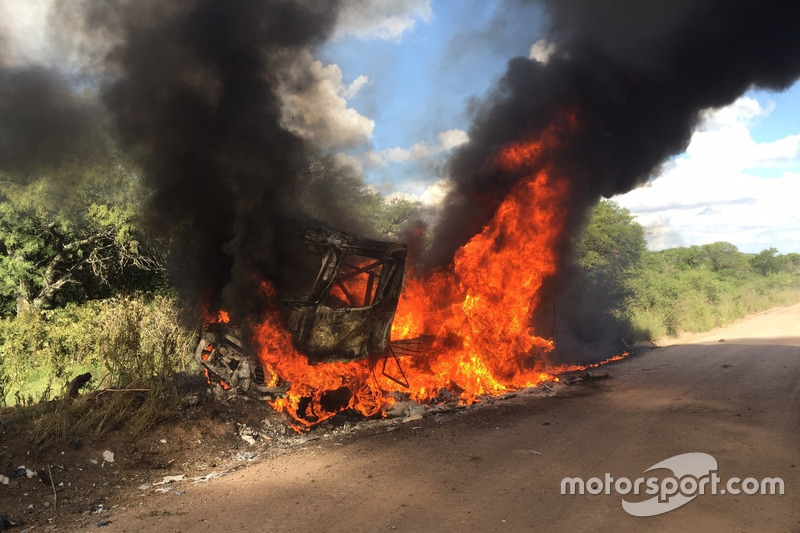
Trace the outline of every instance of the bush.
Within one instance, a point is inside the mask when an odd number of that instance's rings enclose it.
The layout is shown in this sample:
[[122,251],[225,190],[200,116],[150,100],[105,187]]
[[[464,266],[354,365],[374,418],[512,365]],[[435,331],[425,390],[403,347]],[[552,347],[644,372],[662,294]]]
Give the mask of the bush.
[[[779,263],[787,265],[783,271],[764,273],[762,269],[747,269],[749,255],[736,251],[734,246],[717,243],[700,247],[680,248],[645,254],[642,267],[630,281],[635,295],[628,310],[638,338],[651,340],[664,336],[674,336],[681,333],[705,331],[731,322],[753,312],[800,301],[800,273],[789,260],[784,261],[778,256]],[[725,253],[720,260],[721,249]],[[770,257],[774,256],[774,251],[770,251]]]
[[56,310],[33,310],[0,321],[0,358],[3,362],[2,371],[5,386],[1,400],[7,403],[13,399],[19,404],[49,399],[53,390],[59,395],[71,377],[88,370],[96,376],[90,388],[100,386],[149,388],[157,395],[164,393],[164,384],[176,372],[187,368],[196,334],[178,325],[178,309],[173,297],[165,295],[124,297],[70,305]]

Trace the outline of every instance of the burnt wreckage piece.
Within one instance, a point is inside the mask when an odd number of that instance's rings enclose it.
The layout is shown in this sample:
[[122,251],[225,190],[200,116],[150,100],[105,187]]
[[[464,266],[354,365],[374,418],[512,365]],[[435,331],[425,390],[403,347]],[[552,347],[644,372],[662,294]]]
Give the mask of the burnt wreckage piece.
[[[374,364],[381,359],[385,359],[394,355],[390,343],[390,331],[403,283],[407,248],[405,244],[377,241],[326,228],[303,230],[288,247],[292,271],[286,274],[280,304],[297,350],[307,356],[311,364],[370,359]],[[266,387],[263,367],[257,357],[247,351],[237,328],[224,324],[212,324],[202,333],[194,358],[208,371],[209,378],[235,390],[260,397],[277,397],[285,393],[290,384],[279,387]]]

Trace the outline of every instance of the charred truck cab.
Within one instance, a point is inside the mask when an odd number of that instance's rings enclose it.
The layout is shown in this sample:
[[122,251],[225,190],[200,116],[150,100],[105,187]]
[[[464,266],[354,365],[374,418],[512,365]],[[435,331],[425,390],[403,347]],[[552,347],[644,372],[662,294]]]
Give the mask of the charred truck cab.
[[[297,350],[308,357],[310,363],[370,360],[374,363],[391,355],[390,332],[403,283],[407,248],[405,244],[377,241],[327,228],[308,228],[298,232],[285,246],[284,255],[290,270],[284,272],[280,304]],[[246,350],[238,328],[224,324],[212,324],[202,332],[194,357],[207,372],[210,381],[218,381],[225,388],[255,396],[278,396],[286,392],[286,387],[266,388],[262,365],[256,356]]]
[[404,244],[371,240],[328,229],[305,230],[301,243],[306,257],[296,262],[300,266],[282,301],[288,312],[288,328],[299,351],[309,357],[310,362],[354,361],[384,354],[388,346],[391,327],[403,283],[407,248]]

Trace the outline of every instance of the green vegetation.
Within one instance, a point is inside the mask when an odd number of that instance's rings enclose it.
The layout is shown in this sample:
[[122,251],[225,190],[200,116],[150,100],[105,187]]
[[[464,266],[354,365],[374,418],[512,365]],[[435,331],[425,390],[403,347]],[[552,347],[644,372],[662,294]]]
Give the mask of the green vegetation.
[[[15,316],[0,320],[0,355],[6,386],[2,392],[7,402],[32,408],[36,414],[35,441],[44,443],[77,433],[99,435],[123,422],[131,429],[143,429],[164,418],[176,414],[180,402],[174,380],[175,372],[196,370],[191,355],[196,339],[195,332],[178,326],[179,310],[173,295],[153,294],[130,297],[117,297],[78,304],[71,303],[62,308],[50,310],[27,310]],[[118,390],[104,396],[82,397],[73,402],[50,401],[55,398],[63,398],[67,383],[78,374],[89,371],[93,378],[86,389]]]
[[748,314],[776,306],[800,301],[800,253],[780,255],[774,247],[753,255],[741,252],[732,244],[723,242],[651,252],[645,249],[644,232],[641,226],[633,220],[628,211],[611,202],[601,202],[592,212],[588,226],[576,245],[577,257],[589,290],[603,284],[603,294],[611,294],[616,304],[611,312],[628,330],[630,339],[650,339],[706,330],[729,323]]
[[140,193],[136,177],[124,171],[120,164],[86,169],[79,182],[68,192],[64,190],[65,185],[49,177],[22,184],[0,179],[0,317],[20,313],[29,309],[46,309],[138,290],[151,290],[163,282],[162,253],[154,243],[144,239],[137,228],[134,214],[139,210],[138,200]]

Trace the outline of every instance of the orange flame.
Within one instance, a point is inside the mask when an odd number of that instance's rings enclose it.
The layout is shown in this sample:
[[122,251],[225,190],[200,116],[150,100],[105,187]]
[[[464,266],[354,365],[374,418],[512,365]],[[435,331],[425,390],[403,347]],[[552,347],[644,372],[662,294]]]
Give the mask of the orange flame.
[[[371,417],[394,402],[393,391],[407,392],[413,400],[425,401],[437,397],[443,388],[460,396],[462,402],[473,402],[483,395],[494,395],[556,379],[543,361],[554,342],[536,335],[529,326],[530,314],[539,302],[538,292],[544,280],[556,272],[556,247],[563,234],[571,190],[569,181],[542,162],[559,143],[559,136],[576,125],[573,115],[567,115],[565,125],[548,129],[539,139],[505,148],[496,155],[495,166],[504,172],[529,173],[511,189],[488,224],[456,253],[453,265],[423,278],[408,276],[391,329],[394,341],[428,335],[435,337],[429,353],[397,358],[409,385],[408,389],[370,367],[366,361],[312,365],[294,349],[289,333],[282,327],[277,312],[267,313],[262,323],[253,328],[263,364],[271,373],[271,387],[280,381],[292,383],[286,398],[270,402],[274,408],[287,412],[298,422],[296,429],[318,423],[349,407]],[[275,290],[267,283],[262,285],[265,298],[275,300]],[[329,394],[347,389],[330,402]],[[564,367],[555,371],[577,370],[585,367]],[[341,298],[357,288],[345,287]]]

